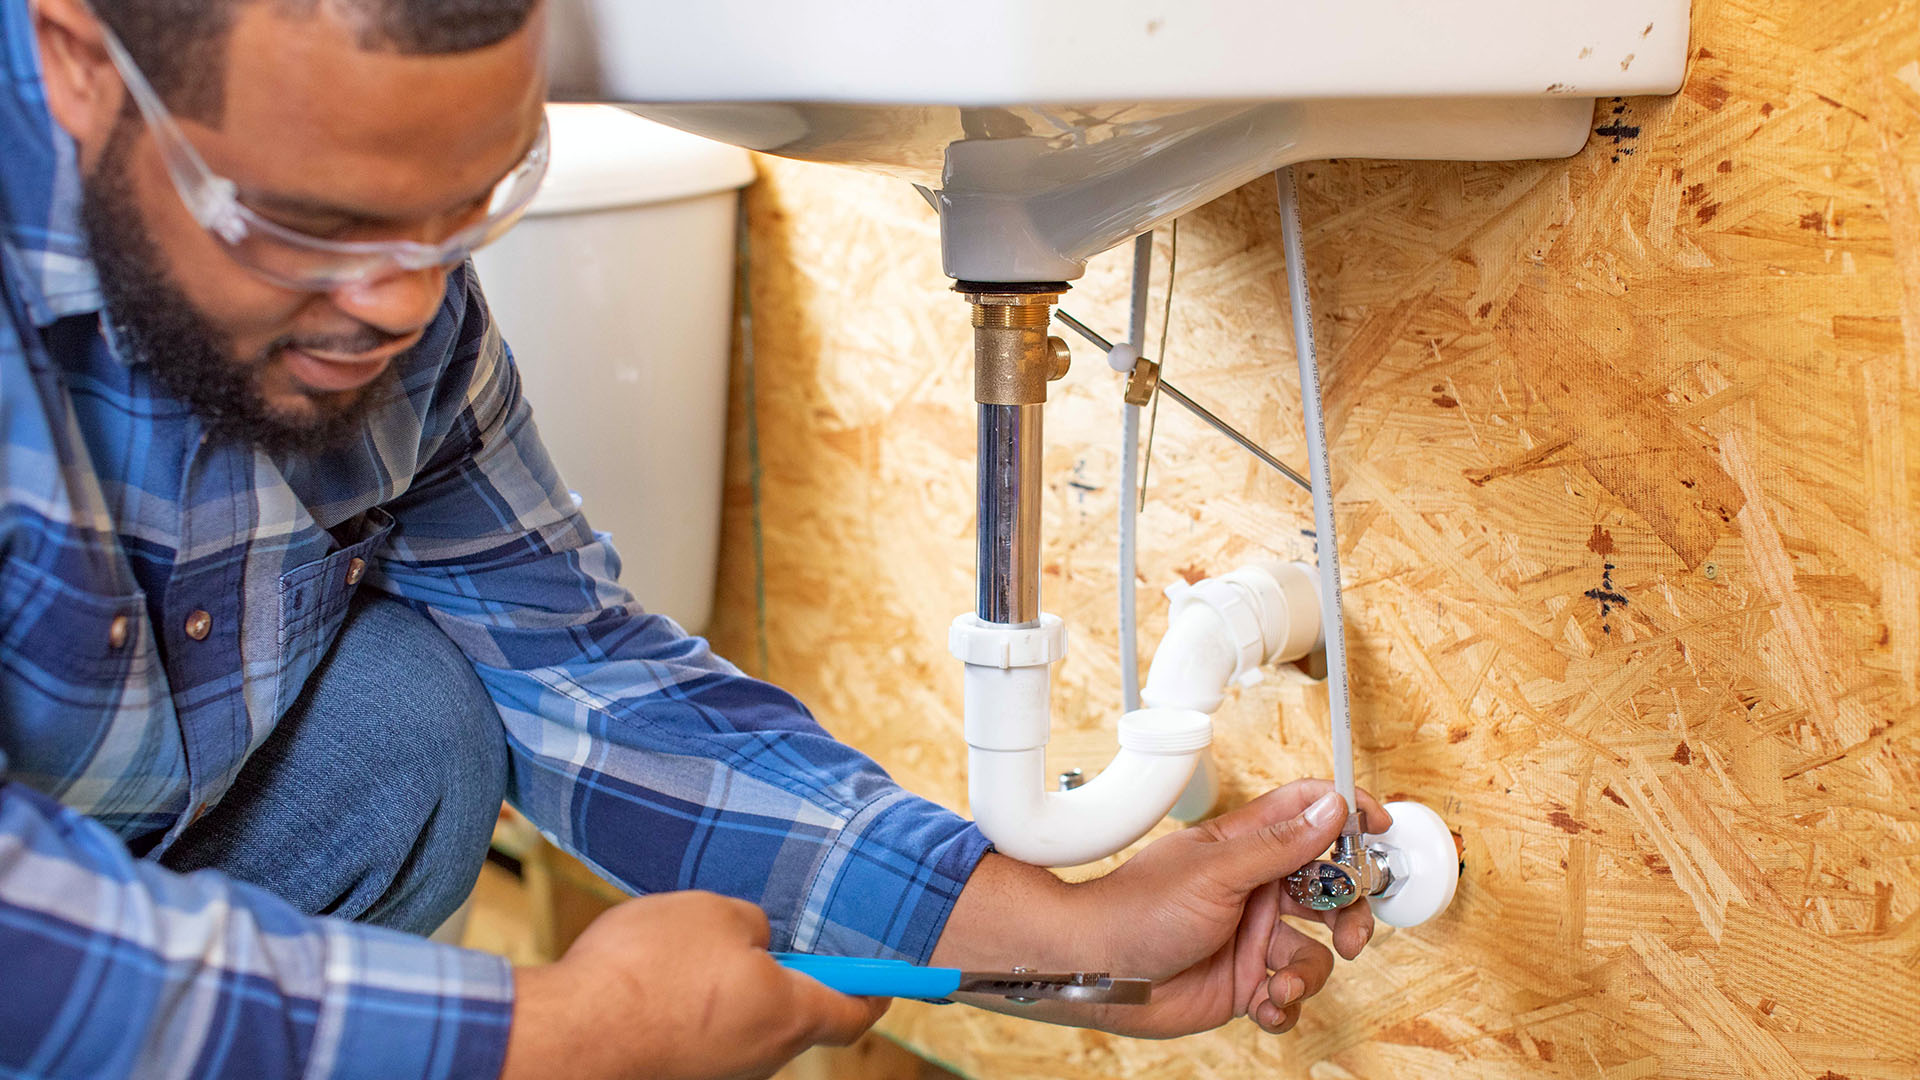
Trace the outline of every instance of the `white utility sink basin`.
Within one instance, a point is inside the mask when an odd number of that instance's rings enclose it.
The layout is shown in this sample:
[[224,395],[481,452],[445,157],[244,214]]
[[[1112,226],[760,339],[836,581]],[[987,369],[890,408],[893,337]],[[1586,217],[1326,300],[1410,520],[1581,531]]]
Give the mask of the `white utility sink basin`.
[[965,281],[1062,281],[1080,276],[1087,258],[1273,169],[1301,160],[1348,157],[1492,160],[1567,156],[1584,145],[1596,97],[1674,92],[1682,81],[1688,41],[1688,0],[982,0],[938,4],[915,0],[705,0],[672,4],[619,0],[555,0],[556,88],[569,95],[621,102],[656,120],[754,150],[887,172],[923,185],[939,197],[947,272]]

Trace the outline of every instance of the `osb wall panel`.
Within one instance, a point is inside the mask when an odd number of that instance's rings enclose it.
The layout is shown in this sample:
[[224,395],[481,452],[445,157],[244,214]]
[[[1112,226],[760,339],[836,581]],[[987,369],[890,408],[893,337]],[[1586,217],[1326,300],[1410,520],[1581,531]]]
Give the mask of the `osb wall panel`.
[[[1382,935],[1358,964],[1343,966],[1292,1037],[1265,1038],[1248,1025],[1162,1045],[1042,1027],[957,1009],[897,1006],[885,1029],[978,1077],[1887,1077],[1920,1076],[1920,199],[1920,3],[1697,0],[1690,77],[1676,98],[1601,103],[1588,150],[1565,163],[1317,163],[1302,167],[1311,269],[1326,364],[1362,782],[1440,806],[1463,837],[1468,867],[1455,908],[1429,927]],[[933,216],[903,183],[770,160],[751,199],[768,672],[917,790],[964,805],[959,672],[943,647],[947,621],[970,606],[973,430],[965,308],[943,290]],[[1170,375],[1296,464],[1304,459],[1273,188],[1263,180],[1184,220],[1166,363]],[[1056,692],[1059,764],[1098,767],[1111,743],[1118,695],[1113,611],[1118,383],[1086,349],[1048,410],[1045,597],[1074,635]],[[1305,497],[1170,406],[1160,413],[1140,559],[1145,648],[1165,624],[1158,586],[1260,556],[1311,556]],[[1327,769],[1324,687],[1292,674],[1237,694],[1218,714],[1222,766],[1238,794]],[[756,610],[744,414],[736,407],[719,645],[754,666]],[[1125,324],[1125,256],[1108,256],[1068,296],[1069,310],[1116,335]],[[1166,282],[1163,228],[1155,295]]]

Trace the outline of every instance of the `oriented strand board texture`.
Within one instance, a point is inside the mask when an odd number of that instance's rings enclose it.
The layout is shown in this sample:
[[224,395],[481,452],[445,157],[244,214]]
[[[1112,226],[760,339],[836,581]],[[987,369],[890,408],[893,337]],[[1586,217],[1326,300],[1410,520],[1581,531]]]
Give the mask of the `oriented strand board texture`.
[[[977,1078],[1731,1077],[1912,1080],[1920,1061],[1920,3],[1697,0],[1692,71],[1677,98],[1601,103],[1591,146],[1572,161],[1489,165],[1341,162],[1303,167],[1311,267],[1326,363],[1363,783],[1439,805],[1463,835],[1468,869],[1454,910],[1420,930],[1385,934],[1316,1001],[1296,1035],[1266,1039],[1245,1024],[1173,1044],[1139,1043],[949,1009],[896,1007],[886,1029]],[[772,160],[751,201],[768,671],[911,786],[958,806],[964,799],[957,665],[944,650],[945,624],[971,602],[972,427],[964,306],[943,291],[933,217],[905,184]],[[1257,183],[1190,216],[1182,225],[1167,372],[1292,461],[1304,461],[1272,183]],[[1118,384],[1085,349],[1049,411],[1046,601],[1073,629],[1056,696],[1059,764],[1098,767],[1111,743],[1118,694],[1112,609]],[[1162,410],[1143,525],[1144,647],[1165,624],[1159,585],[1259,557],[1309,555],[1307,501],[1183,414]],[[1237,694],[1219,714],[1221,760],[1238,794],[1327,768],[1324,687],[1290,675]],[[719,644],[753,667],[757,623],[745,430],[737,407]],[[1113,332],[1124,326],[1124,256],[1107,256],[1067,299],[1070,311]]]

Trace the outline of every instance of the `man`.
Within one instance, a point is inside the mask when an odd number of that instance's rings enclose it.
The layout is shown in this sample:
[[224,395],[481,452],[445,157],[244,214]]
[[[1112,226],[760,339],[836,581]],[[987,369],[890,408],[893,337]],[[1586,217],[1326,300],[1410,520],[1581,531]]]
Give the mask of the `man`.
[[[613,549],[586,526],[547,459],[465,256],[511,224],[537,181],[543,154],[544,14],[534,0],[71,0],[0,1],[0,669],[0,1066],[8,1076],[763,1076],[809,1044],[852,1040],[886,1005],[842,996],[773,963],[767,947],[983,967],[1105,968],[1161,980],[1151,1007],[1033,1009],[1033,1016],[1150,1037],[1204,1030],[1243,1014],[1280,1033],[1330,974],[1332,954],[1280,918],[1298,915],[1273,882],[1328,846],[1347,810],[1322,782],[1292,784],[1208,825],[1164,838],[1110,876],[1077,887],[995,854],[964,820],[898,789],[873,762],[828,737],[789,695],[743,676],[618,588]],[[503,793],[559,843],[641,897],[603,916],[557,964],[528,970],[422,939],[470,890]],[[1355,956],[1372,930],[1364,905],[1328,920],[1341,954]]]

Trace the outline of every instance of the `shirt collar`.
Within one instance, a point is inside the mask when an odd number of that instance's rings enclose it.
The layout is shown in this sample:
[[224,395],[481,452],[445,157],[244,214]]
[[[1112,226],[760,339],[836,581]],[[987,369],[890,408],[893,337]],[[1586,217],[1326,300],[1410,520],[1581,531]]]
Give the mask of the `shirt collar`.
[[0,141],[0,258],[8,283],[34,322],[42,328],[68,316],[99,312],[103,304],[96,270],[89,256],[80,217],[82,186],[73,140],[53,122],[46,105],[29,0],[0,0]]

